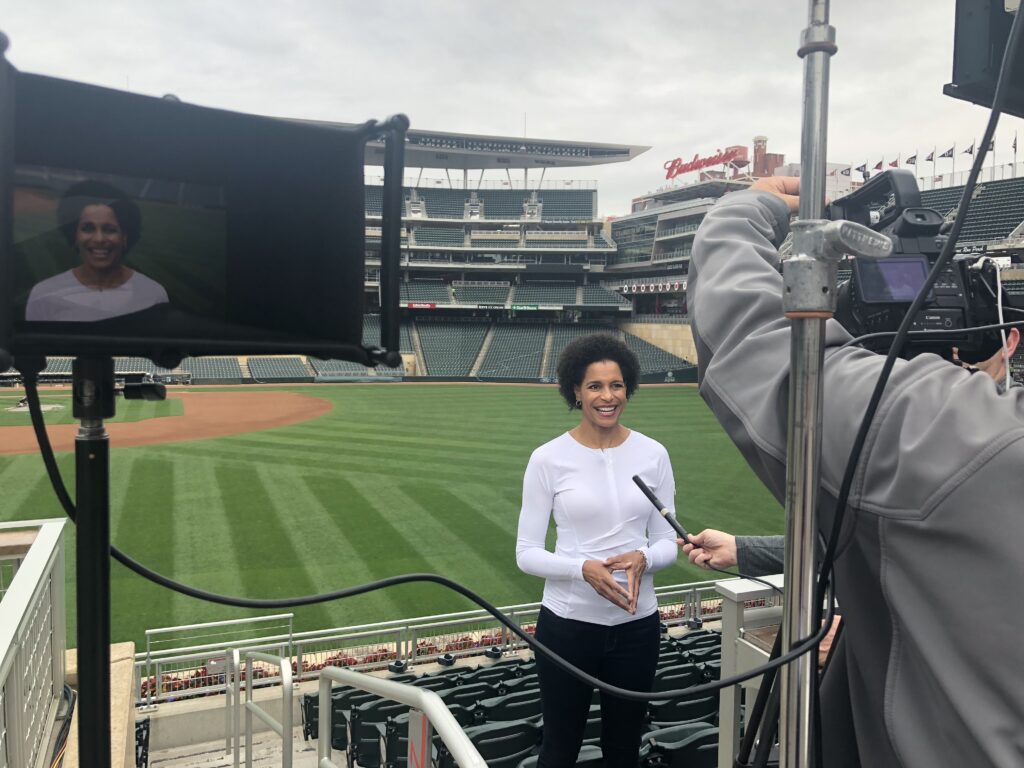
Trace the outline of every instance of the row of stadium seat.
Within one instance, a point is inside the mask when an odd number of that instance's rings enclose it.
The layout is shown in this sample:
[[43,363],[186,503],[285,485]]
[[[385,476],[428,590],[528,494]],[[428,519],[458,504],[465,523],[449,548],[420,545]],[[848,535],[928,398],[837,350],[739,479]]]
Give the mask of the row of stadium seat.
[[528,282],[511,287],[497,286],[449,286],[441,280],[413,280],[400,284],[400,298],[402,302],[421,302],[443,305],[454,304],[539,304],[561,306],[582,304],[597,306],[630,306],[630,300],[598,285],[590,284],[582,286],[582,294],[578,295],[579,286],[572,282],[564,281],[540,282]]
[[[536,752],[541,737],[541,701],[534,662],[517,659],[479,668],[450,668],[434,674],[397,676],[390,679],[433,690],[445,702],[489,766],[516,766]],[[332,749],[346,750],[350,763],[368,767],[405,765],[408,707],[352,688],[340,687],[332,691]],[[666,754],[693,760],[697,746],[717,745],[717,695],[652,702],[648,708],[649,728],[642,741],[641,764],[650,766],[676,764],[653,761],[656,754],[664,761]],[[689,665],[693,674],[683,676],[661,658],[654,691],[686,687],[718,678],[717,661]],[[700,632],[680,640],[663,642],[663,648],[674,649],[669,654],[694,652],[717,658],[721,649],[718,633]],[[306,694],[301,703],[304,737],[311,740],[319,735],[319,703],[316,694]],[[584,737],[586,746],[596,746],[600,740],[600,698],[596,690]],[[438,739],[434,741],[435,758],[439,766],[454,766],[453,759]],[[702,740],[690,739],[697,731],[706,733]]]
[[[422,358],[418,375],[445,377],[470,377],[490,330],[490,342],[475,375],[482,379],[535,379],[555,376],[554,366],[564,347],[574,338],[596,332],[610,333],[623,340],[639,357],[641,374],[689,368],[692,364],[634,335],[609,326],[593,323],[555,323],[503,320],[494,323],[484,320],[420,320],[416,324]],[[238,383],[250,380],[266,382],[311,382],[318,379],[403,375],[402,369],[370,368],[349,361],[308,359],[294,356],[251,356],[243,361],[233,357],[186,358],[175,370],[162,369],[145,358],[115,358],[115,370],[118,375],[133,373],[187,377],[194,382]],[[553,301],[562,293],[575,292],[577,288],[568,284],[565,288],[556,286],[533,286],[524,300],[518,287],[512,301],[522,303]],[[498,286],[466,286],[455,289],[463,294],[463,301],[505,303],[499,296],[509,289]],[[43,373],[48,376],[71,376],[71,358],[49,358]],[[380,325],[378,316],[366,316],[364,324],[364,345],[379,345]],[[415,354],[409,325],[404,323],[401,327],[401,352]],[[603,293],[609,295],[608,304],[617,296],[596,285],[587,288],[593,303],[601,302]],[[551,341],[546,370],[540,370],[550,332]]]

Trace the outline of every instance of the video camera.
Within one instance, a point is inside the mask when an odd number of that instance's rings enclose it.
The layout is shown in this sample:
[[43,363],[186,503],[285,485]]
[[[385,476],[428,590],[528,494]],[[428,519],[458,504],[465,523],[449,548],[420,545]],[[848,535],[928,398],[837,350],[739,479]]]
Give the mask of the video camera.
[[[831,203],[826,217],[860,223],[888,236],[893,241],[893,254],[885,259],[850,258],[851,278],[838,284],[836,319],[854,336],[883,332],[895,332],[936,261],[948,237],[944,217],[935,210],[923,207],[916,181],[911,172],[900,168],[875,176],[856,191]],[[901,356],[909,358],[929,351],[950,360],[955,346],[961,360],[972,363],[988,359],[1002,343],[999,331],[974,331],[969,328],[998,323],[997,291],[1002,289],[1002,303],[1007,306],[1024,309],[1024,296],[1008,294],[997,282],[998,263],[986,253],[958,253],[936,280],[910,331],[939,331],[925,338],[910,336]],[[892,339],[885,336],[864,341],[865,348],[886,352]]]

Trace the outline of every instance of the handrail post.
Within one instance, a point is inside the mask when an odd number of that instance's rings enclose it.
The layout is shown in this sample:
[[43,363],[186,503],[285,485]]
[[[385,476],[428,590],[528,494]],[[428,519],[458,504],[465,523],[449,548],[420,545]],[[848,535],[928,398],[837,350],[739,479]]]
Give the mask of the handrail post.
[[246,689],[245,742],[245,762],[246,768],[251,768],[252,762],[252,711],[249,705],[252,701],[253,696],[252,679],[253,666],[252,653],[246,655]]

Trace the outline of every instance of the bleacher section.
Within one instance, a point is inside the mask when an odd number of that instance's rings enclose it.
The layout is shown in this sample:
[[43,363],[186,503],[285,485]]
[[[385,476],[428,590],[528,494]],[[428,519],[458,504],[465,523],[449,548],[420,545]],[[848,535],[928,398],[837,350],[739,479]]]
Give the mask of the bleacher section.
[[453,286],[453,292],[456,303],[465,304],[505,304],[508,298],[509,286]]
[[538,282],[536,283],[525,283],[517,287],[513,298],[514,304],[574,305],[576,301],[576,284],[568,282],[554,282],[544,283]]
[[[466,665],[419,674],[390,675],[389,679],[434,691],[444,701],[488,765],[497,768],[535,765],[542,730],[540,693],[535,661],[516,657],[481,666]],[[407,766],[408,707],[343,685],[331,690],[331,747],[346,754],[348,764],[371,768]],[[709,768],[717,764],[718,728],[718,695],[676,698],[648,704],[637,766],[645,768],[682,765],[695,768]],[[710,682],[719,678],[721,638],[715,631],[699,630],[676,638],[662,637],[654,690],[673,690]],[[601,714],[596,695],[584,732],[584,747],[576,765],[600,765]],[[306,693],[300,701],[304,740],[318,739],[321,723],[318,693]],[[454,768],[455,762],[436,735],[433,741],[434,761],[441,768]]]
[[247,363],[251,376],[255,381],[264,382],[295,382],[304,383],[313,381],[313,376],[311,372],[299,357],[293,356],[285,357],[249,357]]
[[477,374],[479,378],[513,378],[536,379],[540,376],[540,369],[547,332],[547,323],[530,323],[500,322],[495,325],[490,345]]
[[546,248],[553,249],[563,249],[567,248],[578,249],[584,249],[588,248],[588,242],[585,238],[573,239],[559,239],[548,238],[544,239],[526,239],[525,248],[536,249],[542,249]]
[[465,246],[465,233],[462,228],[428,227],[420,227],[413,229],[413,240],[415,245],[422,246],[440,246],[461,247]]
[[[1006,238],[1024,219],[1024,178],[981,183],[976,187],[967,218],[960,235],[958,245],[977,245]],[[944,216],[957,207],[963,192],[963,186],[921,192],[922,206],[934,209]]]
[[542,190],[538,192],[538,199],[543,203],[542,218],[547,221],[589,221],[594,219],[596,204],[596,192],[585,190]]
[[623,332],[625,344],[639,357],[641,373],[647,373],[692,368],[693,364],[666,351],[628,332]]
[[631,301],[616,292],[610,291],[598,285],[588,284],[583,287],[583,304],[589,305],[631,306]]
[[[468,196],[466,191],[440,188],[416,188],[417,197],[425,203],[428,218],[464,219],[465,204]],[[406,199],[410,197],[409,190],[405,195]]]
[[429,321],[418,320],[416,324],[428,376],[457,377],[468,376],[479,353],[489,325],[485,322]]
[[417,302],[441,304],[451,304],[451,297],[447,285],[440,281],[413,280],[401,283],[400,298],[401,302]]
[[193,382],[198,383],[205,381],[215,381],[219,383],[240,383],[243,379],[243,372],[236,357],[202,357],[200,358],[185,358],[178,369],[192,374]]
[[[380,315],[364,315],[363,320],[363,327],[362,342],[364,346],[380,346]],[[408,325],[403,322],[400,327],[400,352],[410,354],[414,351],[411,337]]]

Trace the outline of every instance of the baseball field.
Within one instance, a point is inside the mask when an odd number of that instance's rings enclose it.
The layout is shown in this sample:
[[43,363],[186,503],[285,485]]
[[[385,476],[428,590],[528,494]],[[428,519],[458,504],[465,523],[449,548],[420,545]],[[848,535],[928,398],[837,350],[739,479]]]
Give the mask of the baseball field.
[[[279,387],[175,388],[166,403],[118,403],[123,423],[111,423],[111,514],[114,545],[152,568],[196,587],[235,595],[277,597],[326,591],[406,572],[433,572],[452,577],[499,605],[539,600],[543,583],[516,570],[514,550],[522,473],[532,449],[577,423],[551,385],[351,384]],[[661,441],[669,450],[675,471],[679,516],[691,531],[712,527],[744,533],[781,533],[783,511],[760,485],[692,386],[642,387],[625,412],[622,422]],[[0,403],[0,521],[62,516],[28,432],[28,414],[10,411],[22,393],[2,389]],[[255,614],[189,599],[151,584],[113,563],[113,639],[142,642],[145,629]],[[405,586],[339,602],[294,610],[296,631],[471,609],[470,603],[433,585]],[[47,413],[63,474],[73,493],[72,423],[68,391],[44,391],[43,404],[65,407]],[[74,645],[74,533],[68,530],[68,643]],[[681,564],[658,573],[657,583],[668,584],[707,578],[707,572]]]

